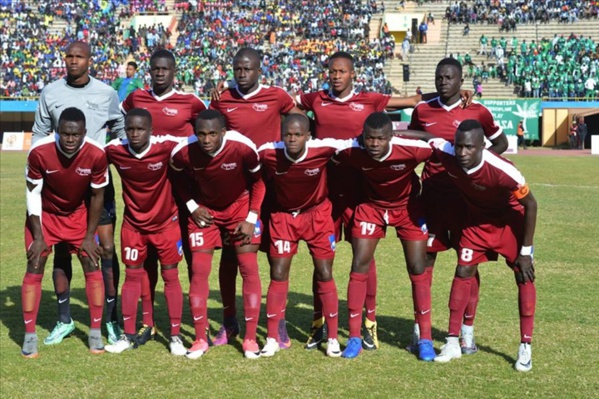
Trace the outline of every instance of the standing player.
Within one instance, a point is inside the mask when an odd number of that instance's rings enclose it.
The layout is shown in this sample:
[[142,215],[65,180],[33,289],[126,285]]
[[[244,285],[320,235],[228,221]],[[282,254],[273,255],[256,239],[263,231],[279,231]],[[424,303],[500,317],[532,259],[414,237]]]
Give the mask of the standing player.
[[97,247],[94,237],[102,209],[104,190],[109,180],[105,153],[99,145],[86,137],[86,117],[78,108],[66,108],[60,115],[57,125],[58,134],[38,140],[28,153],[26,173],[27,186],[26,195],[28,216],[25,228],[25,242],[28,263],[22,286],[22,305],[25,327],[25,336],[22,352],[23,357],[33,358],[38,357],[36,323],[41,297],[41,285],[46,261],[53,245],[64,242],[71,251],[78,253],[85,275],[87,296],[90,314],[90,333],[88,338],[89,348],[92,353],[103,353],[104,349],[100,330],[104,300],[104,291],[102,274],[98,267]]
[[[366,118],[372,113],[413,107],[422,99],[421,95],[404,98],[396,97],[370,92],[355,92],[353,85],[355,74],[353,57],[345,52],[336,52],[329,58],[329,80],[331,89],[296,96],[299,108],[314,112],[316,138],[354,139],[360,135]],[[329,190],[329,197],[333,205],[333,217],[335,224],[337,241],[341,240],[342,228],[346,241],[351,242],[351,221],[355,207],[360,201],[361,195],[359,191],[360,184],[355,184],[360,177],[359,173],[346,166],[341,165],[330,170],[328,178]],[[376,292],[377,286],[376,265],[373,257],[369,270],[368,286],[365,304],[367,310],[364,328],[364,348],[370,350],[378,348],[376,313]],[[312,349],[317,347],[326,334],[321,306],[315,293],[314,316],[311,334],[306,345],[306,349]],[[470,97],[471,93],[465,92],[464,95]],[[312,287],[316,294],[316,285]]]
[[[293,113],[302,113],[297,107],[292,97],[281,88],[260,85],[261,65],[259,52],[251,48],[243,48],[237,52],[233,60],[233,71],[236,85],[220,93],[216,89],[209,108],[221,112],[225,117],[228,130],[238,131],[250,139],[258,147],[268,142],[274,142],[280,140],[281,116]],[[216,346],[227,344],[229,338],[236,336],[239,332],[239,327],[236,316],[235,292],[236,288],[237,264],[234,251],[227,245],[223,248],[219,270],[219,279],[224,316],[223,323],[213,342]],[[266,226],[263,232],[263,243],[268,245],[268,220],[269,208],[273,201],[268,194],[263,205],[261,217]],[[282,348],[287,348],[292,344],[287,335],[284,317],[282,318],[280,331]]]
[[135,108],[128,112],[125,121],[125,128],[127,139],[111,141],[105,148],[109,162],[114,164],[121,177],[125,207],[121,235],[121,258],[126,266],[126,276],[122,291],[122,310],[124,326],[124,333],[114,345],[107,345],[106,350],[114,354],[137,346],[136,328],[137,306],[141,294],[144,271],[144,264],[150,244],[156,249],[161,265],[161,273],[165,285],[164,290],[171,327],[170,349],[172,354],[181,356],[187,353],[180,336],[183,299],[177,266],[182,257],[182,242],[178,219],[178,213],[168,175],[170,155],[180,140],[172,136],[152,136],[152,116],[147,110]]
[[[106,142],[106,125],[110,128],[111,133],[119,137],[124,137],[124,118],[118,107],[118,97],[116,92],[109,86],[90,76],[89,71],[92,61],[89,44],[78,41],[72,43],[66,48],[64,61],[67,69],[67,76],[46,86],[42,92],[36,113],[33,129],[33,139],[34,143],[56,130],[61,113],[68,107],[78,107],[86,116],[87,138],[93,140],[103,147]],[[116,342],[121,333],[117,311],[117,298],[119,274],[118,262],[114,249],[114,226],[116,219],[114,186],[111,179],[104,192],[104,204],[97,232],[102,249],[101,265],[105,289],[106,326],[109,344]],[[43,342],[48,345],[59,343],[76,328],[70,314],[70,282],[72,275],[71,255],[67,246],[59,244],[55,249],[53,277],[58,307],[58,321],[52,332]]]
[[286,117],[282,127],[282,142],[264,144],[259,150],[267,182],[272,179],[275,199],[270,220],[270,242],[269,257],[271,280],[267,296],[267,311],[268,331],[266,343],[262,351],[262,356],[273,356],[280,349],[278,325],[284,315],[289,287],[289,274],[292,258],[296,254],[299,240],[305,240],[312,256],[315,270],[317,288],[328,327],[328,335],[327,356],[338,357],[341,353],[337,337],[338,315],[338,296],[332,273],[335,245],[334,225],[331,216],[331,204],[327,198],[326,173],[326,165],[340,144],[335,140],[311,140],[308,118],[303,115],[296,114]]
[[[121,104],[121,110],[125,113],[134,108],[143,108],[148,110],[152,116],[152,135],[157,136],[169,135],[184,138],[194,135],[194,124],[198,114],[206,109],[204,102],[192,93],[185,93],[175,90],[174,83],[176,68],[176,61],[174,55],[166,49],[159,49],[150,56],[150,72],[152,88],[148,90],[137,90],[130,94]],[[155,335],[153,312],[156,285],[158,280],[158,267],[157,256],[153,248],[151,246],[144,267],[147,273],[143,275],[142,290],[142,313],[143,317],[142,326],[138,332],[138,343],[142,345]],[[182,233],[186,237],[186,223],[188,215],[184,203],[178,202],[179,220]],[[186,262],[190,273],[191,257],[186,240],[184,244]]]
[[259,158],[254,145],[248,138],[234,131],[226,131],[224,116],[217,111],[207,110],[199,114],[196,124],[196,135],[187,139],[173,150],[171,164],[176,171],[182,171],[195,182],[190,191],[186,185],[176,185],[191,214],[188,221],[189,241],[192,252],[192,273],[189,296],[190,306],[195,328],[196,340],[187,353],[187,358],[196,359],[203,355],[208,349],[206,333],[207,321],[208,280],[214,249],[222,246],[221,234],[228,234],[234,247],[243,281],[243,295],[246,327],[243,349],[246,358],[259,358],[260,352],[256,339],[256,333],[261,301],[261,285],[258,271],[257,254],[262,229],[258,216],[265,190],[261,175]]
[[475,120],[466,120],[460,124],[455,135],[454,145],[442,139],[431,140],[431,144],[437,157],[443,164],[452,182],[460,192],[467,205],[466,219],[458,247],[459,258],[449,300],[450,317],[449,324],[449,336],[435,362],[447,362],[462,355],[459,340],[460,326],[467,308],[472,285],[475,281],[479,263],[497,259],[496,254],[503,255],[509,267],[513,269],[518,289],[521,342],[515,367],[519,371],[528,371],[532,369],[531,347],[536,299],[535,279],[533,261],[533,240],[536,223],[537,203],[524,178],[511,162],[485,149],[485,133],[481,124]]
[[[457,126],[466,119],[476,119],[481,123],[486,137],[493,145],[488,149],[500,155],[507,147],[507,139],[501,128],[495,121],[490,111],[482,104],[474,102],[466,108],[461,107],[460,89],[463,84],[461,63],[452,58],[445,58],[438,63],[435,74],[435,86],[440,96],[417,105],[413,112],[409,129],[429,132],[436,136],[452,142]],[[428,245],[426,274],[430,285],[432,284],[433,267],[438,253],[453,248],[457,248],[465,209],[463,200],[443,167],[434,156],[426,164],[421,176],[423,184],[422,195],[424,202],[430,239]],[[477,351],[474,339],[473,325],[479,294],[479,276],[471,286],[470,300],[465,315],[462,331],[462,344],[463,352],[469,354]],[[414,328],[413,343],[408,349],[414,352],[419,338],[418,315],[416,314],[416,323]]]
[[409,276],[412,283],[412,294],[415,312],[420,316],[421,338],[418,343],[420,360],[431,361],[435,358],[431,333],[431,293],[425,274],[427,231],[422,204],[419,195],[420,187],[417,176],[414,171],[418,164],[428,159],[432,151],[420,141],[393,137],[392,122],[386,114],[377,111],[366,118],[362,137],[354,140],[351,148],[341,151],[336,155],[335,160],[361,171],[365,201],[356,207],[351,231],[353,256],[348,292],[349,330],[350,338],[342,356],[348,358],[356,358],[363,348],[360,332],[361,319],[367,287],[368,271],[380,238],[384,238],[387,226],[395,227],[403,248]]

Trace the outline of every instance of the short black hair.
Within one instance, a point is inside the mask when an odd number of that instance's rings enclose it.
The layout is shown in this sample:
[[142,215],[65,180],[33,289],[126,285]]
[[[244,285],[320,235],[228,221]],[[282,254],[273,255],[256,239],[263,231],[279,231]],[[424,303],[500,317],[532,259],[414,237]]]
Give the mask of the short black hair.
[[137,70],[138,69],[138,65],[137,63],[133,61],[129,61],[127,64],[127,66],[133,66],[135,70],[136,69]]
[[176,65],[175,57],[171,51],[164,49],[160,49],[158,50],[157,50],[151,55],[150,60],[150,64],[154,59],[159,58],[165,58],[171,61],[172,61],[173,65]]
[[310,122],[309,118],[305,115],[300,113],[294,113],[286,116],[284,122],[283,120],[283,125],[284,127],[288,125],[290,123],[294,122],[298,123],[301,127],[309,131],[310,129]]
[[461,63],[457,60],[451,57],[449,57],[442,59],[437,65],[437,69],[445,65],[452,66],[458,69],[459,71],[460,76],[462,76],[462,67]]
[[353,68],[354,63],[354,59],[352,55],[347,52],[343,51],[337,51],[339,52],[335,52],[329,59],[329,64],[335,59],[345,59],[350,61]]
[[126,120],[131,117],[136,116],[137,116],[149,119],[150,125],[152,124],[152,116],[150,112],[146,109],[140,108],[133,108],[126,113],[125,120]]
[[238,59],[242,57],[246,57],[252,60],[257,61],[259,65],[261,62],[261,56],[259,52],[255,49],[250,47],[244,47],[239,50],[234,56],[234,60]]
[[63,120],[69,122],[83,122],[84,126],[86,124],[86,120],[85,115],[81,110],[75,107],[71,107],[64,109],[60,115],[58,122],[59,126]]
[[383,128],[387,126],[392,126],[392,122],[390,118],[386,113],[382,112],[375,112],[370,114],[365,121],[363,126],[364,130],[368,129],[378,130]]
[[216,110],[209,109],[203,111],[198,114],[196,121],[196,126],[199,120],[212,120],[216,119],[220,122],[221,126],[221,128],[226,126],[225,118],[224,118],[223,114]]
[[483,129],[482,126],[478,120],[472,119],[468,119],[463,121],[462,121],[458,127],[458,130],[464,132],[470,131],[476,129]]

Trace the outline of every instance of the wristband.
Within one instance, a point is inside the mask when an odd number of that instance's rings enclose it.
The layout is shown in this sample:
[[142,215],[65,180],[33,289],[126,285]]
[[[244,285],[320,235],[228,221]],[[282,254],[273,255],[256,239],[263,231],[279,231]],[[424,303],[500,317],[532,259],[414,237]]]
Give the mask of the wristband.
[[532,245],[530,246],[522,246],[520,250],[520,255],[525,256],[532,256],[534,251],[534,247]]
[[250,211],[247,216],[245,221],[247,222],[255,225],[257,222],[258,218],[258,214],[254,212]]
[[190,213],[190,214],[194,214],[192,213],[199,208],[199,205],[192,199],[186,203],[186,205]]

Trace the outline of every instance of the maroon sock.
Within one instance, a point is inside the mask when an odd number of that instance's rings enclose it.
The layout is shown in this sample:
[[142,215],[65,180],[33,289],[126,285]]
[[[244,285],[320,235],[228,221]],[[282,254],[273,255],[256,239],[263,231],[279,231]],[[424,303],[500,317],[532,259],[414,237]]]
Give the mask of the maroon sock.
[[102,317],[104,306],[104,283],[102,274],[100,270],[97,270],[93,272],[85,272],[85,289],[88,302],[90,317],[90,329],[97,329],[101,328]]
[[477,307],[479,299],[480,283],[480,277],[478,271],[475,276],[471,283],[471,287],[470,298],[464,314],[463,324],[469,326],[473,326],[476,313]]
[[161,275],[164,282],[164,292],[171,326],[170,335],[172,337],[180,334],[180,327],[182,315],[183,301],[183,297],[182,290],[179,278],[178,267],[166,270],[161,270]]
[[149,326],[154,326],[153,317],[153,301],[151,295],[150,280],[146,269],[144,267],[144,273],[142,277],[141,295],[142,315],[142,324]]
[[[434,268],[435,267],[431,266],[429,267],[425,267],[424,275],[426,276],[426,281],[430,289],[432,288],[433,272]],[[414,310],[414,314],[415,324],[419,324],[419,315],[415,308]]]
[[521,342],[531,343],[534,325],[534,318],[536,303],[536,288],[533,282],[528,282],[524,284],[518,284],[518,296],[520,320]]
[[313,271],[312,281],[313,303],[313,320],[320,320],[323,316],[323,304],[319,295],[318,294],[318,282],[316,278],[316,271]]
[[221,298],[223,306],[223,314],[225,318],[236,317],[236,279],[238,271],[238,262],[233,248],[223,248],[219,269],[219,281]]
[[449,336],[459,336],[464,313],[469,300],[472,281],[475,277],[462,278],[458,277],[454,277],[449,300],[450,319],[449,320]]
[[36,323],[41,297],[41,285],[43,274],[35,274],[26,272],[24,277],[21,289],[21,297],[25,330],[26,333],[36,333]]
[[368,275],[366,296],[365,300],[366,316],[369,320],[374,322],[376,319],[376,305],[377,283],[377,276],[376,263],[374,257],[369,264],[369,270]]
[[279,341],[278,327],[280,318],[283,318],[284,314],[283,310],[285,310],[289,286],[289,281],[279,281],[271,280],[267,294],[266,308],[267,316],[267,337],[274,338]]
[[338,335],[338,295],[334,279],[325,282],[321,281],[317,281],[318,289],[318,295],[321,299],[323,306],[323,311],[326,321],[328,329],[328,338],[332,338],[336,339]]
[[362,311],[366,295],[368,274],[363,274],[354,272],[350,272],[350,282],[349,280],[347,297],[349,316],[349,332],[350,338],[357,337],[361,337]]
[[409,274],[411,283],[413,302],[415,312],[418,316],[418,321],[420,334],[420,338],[423,339],[432,340],[431,329],[431,290],[428,284],[428,278],[425,273],[419,275]]
[[124,330],[124,332],[131,335],[136,333],[136,322],[138,303],[142,289],[142,284],[145,274],[145,270],[142,268],[135,269],[131,268],[126,268],[125,273],[125,279],[121,293],[121,302]]
[[261,301],[261,286],[260,277],[258,271],[257,254],[252,252],[237,255],[240,273],[243,279],[242,293],[243,293],[244,312],[246,327],[245,335],[244,339],[256,340],[257,323],[259,318]]
[[213,255],[211,253],[197,252],[192,252],[192,276],[190,285],[189,298],[190,307],[195,331],[196,340],[207,340],[206,334],[207,318],[207,302],[209,294],[209,287],[208,278],[210,273]]

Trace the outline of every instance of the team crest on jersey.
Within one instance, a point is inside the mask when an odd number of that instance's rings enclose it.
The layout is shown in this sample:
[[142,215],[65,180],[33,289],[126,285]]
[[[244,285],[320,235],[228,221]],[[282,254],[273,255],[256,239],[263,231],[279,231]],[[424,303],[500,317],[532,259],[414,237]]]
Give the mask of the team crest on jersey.
[[170,116],[175,116],[178,114],[178,110],[173,108],[170,108],[165,106],[162,110],[163,111],[165,115]]
[[83,168],[79,167],[75,170],[77,171],[75,172],[81,176],[88,176],[92,174],[91,169],[87,168]]
[[223,163],[221,166],[221,168],[228,171],[233,170],[237,167],[237,163]]
[[353,103],[350,103],[350,108],[354,111],[363,111],[365,107],[363,104],[355,103],[351,102]]
[[163,166],[163,162],[156,162],[158,163],[148,164],[148,169],[154,171],[160,170]]
[[479,191],[485,191],[486,189],[486,187],[473,183],[471,184],[473,188]]
[[305,174],[308,176],[316,176],[320,171],[320,169],[319,168],[315,168],[313,169],[307,169],[305,170]]
[[266,104],[262,104],[255,103],[252,107],[255,111],[260,112],[264,112],[268,109],[268,105]]
[[461,121],[455,120],[454,120],[452,124],[455,128],[458,128],[461,123]]
[[328,236],[329,243],[330,241],[330,246],[331,250],[335,251],[336,249],[336,241],[334,233],[333,235]]
[[400,171],[405,169],[406,167],[406,165],[404,164],[394,164],[396,165],[391,165],[390,168],[391,169],[395,171]]
[[92,103],[88,101],[85,102],[86,107],[92,110],[99,110],[99,105],[96,103]]

